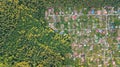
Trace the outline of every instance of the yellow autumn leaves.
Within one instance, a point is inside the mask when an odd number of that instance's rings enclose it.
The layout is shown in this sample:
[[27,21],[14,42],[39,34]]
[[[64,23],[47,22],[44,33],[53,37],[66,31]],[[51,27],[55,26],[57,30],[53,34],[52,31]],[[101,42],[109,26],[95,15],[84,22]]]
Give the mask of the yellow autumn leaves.
[[22,62],[16,63],[14,67],[30,67],[29,63],[24,61]]

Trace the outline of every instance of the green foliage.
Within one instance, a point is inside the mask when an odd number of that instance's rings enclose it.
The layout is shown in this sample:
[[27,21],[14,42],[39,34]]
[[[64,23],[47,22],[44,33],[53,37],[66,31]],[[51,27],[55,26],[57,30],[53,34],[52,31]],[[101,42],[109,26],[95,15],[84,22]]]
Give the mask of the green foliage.
[[[100,0],[77,0],[35,0],[2,0],[2,2],[0,2],[1,9],[0,9],[2,16],[1,14],[0,33],[0,67],[52,67],[50,66],[55,67],[65,65],[70,65],[79,66],[81,65],[86,66],[83,64],[78,63],[78,62],[82,61],[78,59],[75,61],[69,58],[68,53],[72,53],[71,50],[70,43],[71,45],[71,39],[69,35],[61,35],[57,33],[54,32],[51,28],[47,27],[46,28],[47,22],[45,22],[44,15],[45,9],[49,8],[50,7],[54,7],[56,12],[57,11],[60,10],[57,8],[63,8],[63,10],[67,10],[67,7],[72,7],[72,9],[81,9],[85,7],[87,8],[92,7],[102,7],[106,5],[109,6],[116,6],[114,7],[120,6],[120,2],[117,2],[120,0],[114,0],[114,2],[111,0],[104,0],[106,1]],[[114,20],[117,22],[116,26],[119,22],[119,20]],[[117,64],[120,64],[118,60],[117,59]],[[80,21],[87,22],[88,20],[85,21],[83,20]],[[86,17],[82,17],[85,19],[86,19]],[[116,55],[118,55],[117,52]],[[89,21],[90,22],[93,20]]]
[[[21,2],[17,0],[11,0],[7,1],[2,1],[1,5],[2,7],[2,19],[1,30],[2,34],[1,36],[2,38],[0,46],[0,61],[2,66],[3,64],[1,63],[5,63],[5,65],[19,67],[27,67],[32,66],[36,67],[37,66],[41,66],[41,65],[45,67],[56,66],[65,64],[64,62],[66,58],[65,56],[67,53],[71,53],[69,36],[67,35],[61,35],[57,33],[55,33],[52,29],[45,26],[44,23],[44,19],[39,16],[37,16],[41,19],[39,19],[34,15],[38,15],[37,14],[39,10],[34,9],[35,5],[31,6],[29,6],[33,3],[27,4],[27,2]],[[43,10],[45,9],[39,8]],[[33,2],[32,0],[31,2]],[[12,25],[12,29],[11,27]],[[8,29],[10,30],[7,30]]]

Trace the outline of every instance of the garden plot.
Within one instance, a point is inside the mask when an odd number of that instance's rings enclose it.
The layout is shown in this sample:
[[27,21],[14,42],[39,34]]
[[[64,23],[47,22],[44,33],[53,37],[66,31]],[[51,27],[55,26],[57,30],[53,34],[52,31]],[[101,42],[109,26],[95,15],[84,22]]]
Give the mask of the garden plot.
[[[57,19],[58,22],[54,22],[53,24],[54,28],[60,31],[60,34],[62,31],[62,34],[67,34],[71,35],[73,43],[72,42],[72,47],[73,53],[72,57],[77,58],[78,58],[82,61],[81,62],[85,60],[91,60],[89,59],[93,57],[96,58],[93,62],[93,64],[96,60],[100,61],[98,63],[98,65],[101,65],[99,64],[103,62],[107,62],[109,61],[114,59],[112,58],[119,58],[120,56],[120,25],[120,19],[117,18],[120,16],[116,15],[83,15],[79,16],[75,15],[67,16],[65,15],[61,16],[63,15],[56,17],[59,18],[59,22]],[[50,19],[53,16],[49,16]],[[100,59],[97,59],[98,58]]]

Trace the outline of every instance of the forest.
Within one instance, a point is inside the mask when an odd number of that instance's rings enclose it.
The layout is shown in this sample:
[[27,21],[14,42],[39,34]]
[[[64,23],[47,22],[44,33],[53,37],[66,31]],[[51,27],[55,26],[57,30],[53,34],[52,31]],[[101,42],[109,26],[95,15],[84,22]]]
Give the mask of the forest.
[[[89,51],[91,52],[87,53],[88,56],[92,56],[92,58],[87,57],[85,61],[85,55],[83,54],[80,56],[83,58],[74,58],[73,55],[74,55],[76,50],[78,46],[74,46],[77,44],[73,43],[75,38],[73,37],[78,37],[79,40],[79,37],[75,35],[77,34],[72,35],[67,32],[65,34],[61,34],[57,32],[52,28],[48,26],[49,24],[50,19],[46,20],[45,11],[50,8],[54,8],[54,12],[58,12],[60,7],[63,11],[67,11],[69,6],[71,8],[79,11],[79,9],[87,8],[89,10],[92,8],[100,9],[103,7],[112,6],[116,11],[120,6],[120,1],[118,0],[1,0],[0,5],[1,18],[0,19],[0,67],[98,67],[96,66],[103,67],[112,67],[116,66],[116,67],[120,65],[120,44],[118,44],[118,47],[112,43],[117,43],[117,40],[113,40],[116,38],[111,39],[111,35],[113,37],[117,37],[117,33],[120,34],[116,31],[120,29],[118,28],[114,31],[116,32],[111,33],[107,39],[109,43],[111,43],[109,48],[107,52],[113,51],[113,55],[112,59],[108,60],[108,62],[102,59],[106,59],[102,56],[97,56],[100,51],[102,48],[106,48],[101,45],[97,46],[95,44],[94,49],[94,51]],[[85,16],[82,16],[80,22],[84,22],[82,24],[86,24],[86,22],[90,22],[95,21],[95,23],[97,22],[101,23],[101,21],[99,22],[98,17],[96,20],[95,17],[89,17],[94,20],[89,20],[89,18]],[[119,19],[115,17],[111,18],[116,22],[115,26],[116,25],[120,26],[120,19]],[[81,54],[83,50],[87,52],[89,48],[88,47],[80,48],[80,50],[77,50]],[[95,34],[100,37],[105,36],[98,33],[91,33],[89,38],[94,36],[93,35]],[[86,36],[82,36],[80,41],[88,37]],[[82,27],[87,27],[87,25],[91,25],[88,23]],[[69,21],[72,22],[78,22],[75,20]],[[56,24],[59,25],[55,27],[60,27],[60,24]],[[64,24],[65,21],[60,21]],[[100,65],[98,64],[102,64],[102,66]],[[108,66],[105,65],[108,64]]]

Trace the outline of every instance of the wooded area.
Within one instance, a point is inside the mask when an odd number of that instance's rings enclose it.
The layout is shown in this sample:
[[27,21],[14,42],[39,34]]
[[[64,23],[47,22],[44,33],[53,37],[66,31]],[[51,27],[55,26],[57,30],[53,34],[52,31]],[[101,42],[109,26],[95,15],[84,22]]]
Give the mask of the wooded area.
[[[93,7],[96,8],[100,8],[106,6],[113,6],[116,10],[119,6],[120,8],[120,1],[118,0],[2,0],[0,3],[1,8],[0,9],[1,14],[0,25],[0,67],[65,67],[68,65],[72,66],[73,67],[89,67],[89,64],[96,65],[96,66],[98,65],[94,63],[89,61],[91,59],[87,59],[89,60],[82,64],[81,65],[81,60],[78,59],[74,61],[74,60],[71,56],[73,52],[71,45],[73,41],[72,42],[72,37],[74,36],[67,34],[59,34],[59,33],[54,31],[53,29],[48,26],[48,20],[45,19],[45,12],[47,9],[52,7],[57,11],[60,9],[66,10],[69,8],[67,7],[72,7],[72,9],[77,9],[77,10],[85,8],[87,8],[89,9]],[[120,60],[119,60],[113,58],[117,65],[120,65]],[[116,55],[118,56],[119,55],[116,51]],[[84,17],[82,17],[86,19],[88,18]],[[113,50],[115,49],[114,47]]]

